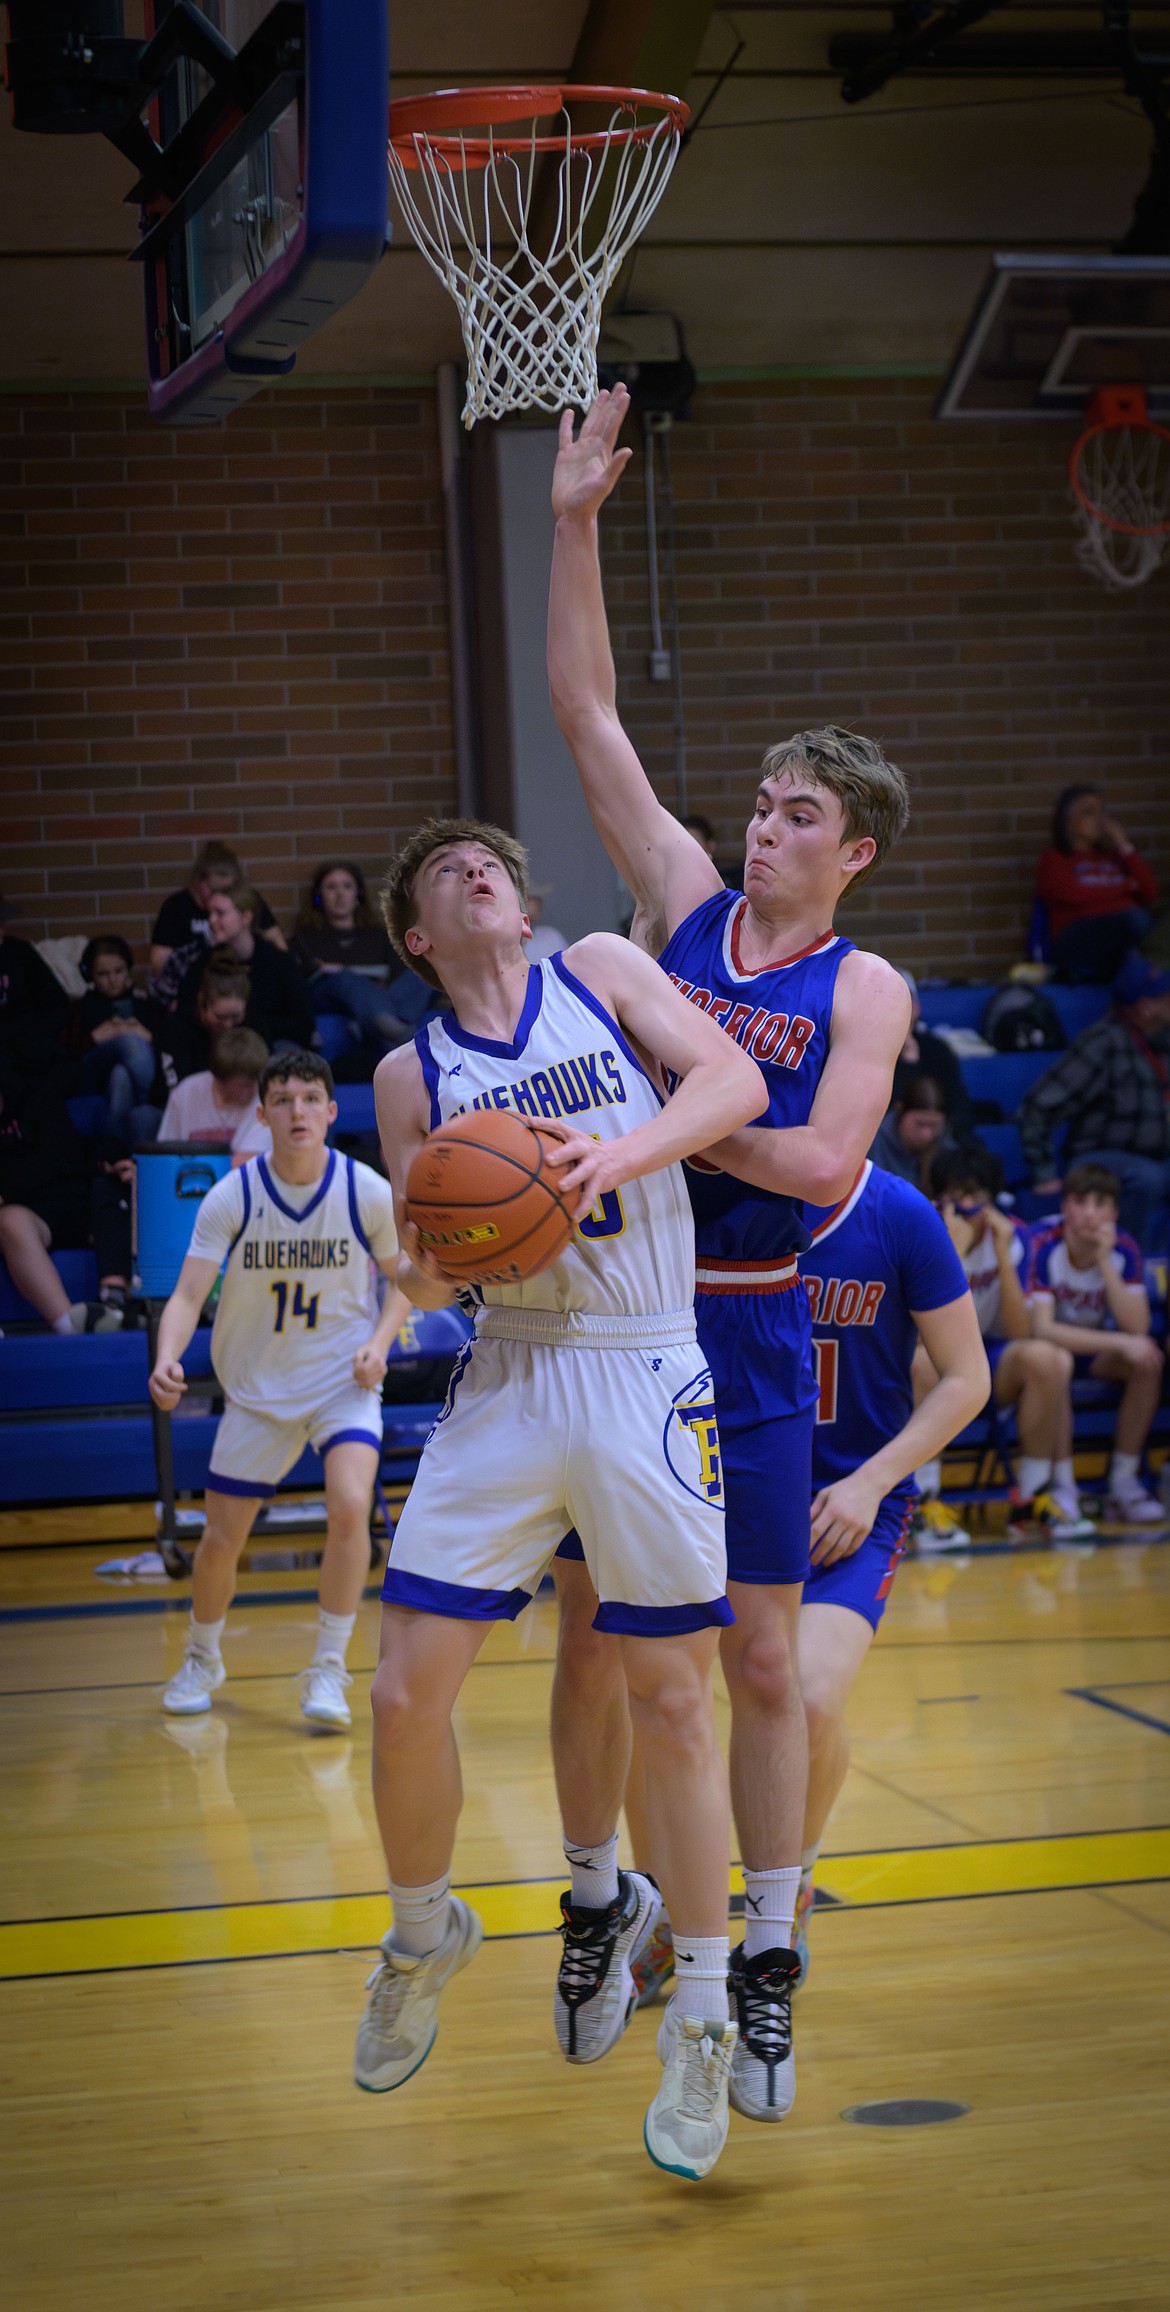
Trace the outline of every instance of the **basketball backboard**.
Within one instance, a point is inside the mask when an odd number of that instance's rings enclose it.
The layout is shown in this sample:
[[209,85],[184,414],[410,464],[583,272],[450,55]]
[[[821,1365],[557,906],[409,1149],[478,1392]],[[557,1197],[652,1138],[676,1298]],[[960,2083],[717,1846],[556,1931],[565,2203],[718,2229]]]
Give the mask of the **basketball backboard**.
[[1050,255],[998,255],[934,408],[937,418],[982,421],[1060,416],[1075,422],[1101,387],[1142,386],[1152,415],[1170,414],[1170,256]]

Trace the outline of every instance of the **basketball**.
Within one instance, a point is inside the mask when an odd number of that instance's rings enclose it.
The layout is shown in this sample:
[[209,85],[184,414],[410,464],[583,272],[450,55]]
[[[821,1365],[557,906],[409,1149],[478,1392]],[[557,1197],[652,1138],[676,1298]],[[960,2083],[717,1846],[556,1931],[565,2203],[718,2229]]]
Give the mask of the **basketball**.
[[448,1278],[463,1283],[520,1282],[539,1273],[559,1257],[572,1237],[573,1221],[545,1151],[555,1137],[532,1127],[511,1112],[492,1110],[467,1112],[436,1129],[411,1163],[407,1187],[407,1217],[418,1227],[421,1240]]

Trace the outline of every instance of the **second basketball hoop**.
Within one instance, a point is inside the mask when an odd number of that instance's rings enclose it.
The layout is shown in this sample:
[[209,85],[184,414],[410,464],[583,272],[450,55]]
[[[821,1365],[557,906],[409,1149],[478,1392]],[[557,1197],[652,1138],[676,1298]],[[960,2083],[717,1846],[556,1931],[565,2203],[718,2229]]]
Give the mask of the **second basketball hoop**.
[[388,156],[392,184],[412,237],[459,310],[468,374],[463,424],[524,409],[587,408],[597,392],[597,345],[604,301],[627,253],[644,228],[666,188],[689,116],[688,106],[673,96],[610,87],[557,85],[444,91],[391,104]]

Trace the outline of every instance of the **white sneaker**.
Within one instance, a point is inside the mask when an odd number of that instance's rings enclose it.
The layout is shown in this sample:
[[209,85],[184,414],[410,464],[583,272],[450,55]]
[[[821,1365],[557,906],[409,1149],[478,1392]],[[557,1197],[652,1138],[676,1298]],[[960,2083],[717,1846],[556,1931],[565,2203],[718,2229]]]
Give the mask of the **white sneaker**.
[[645,2116],[644,2139],[651,2160],[663,2170],[693,2180],[702,2180],[714,2166],[725,2144],[729,2126],[729,2089],[733,2056],[738,2036],[737,2025],[677,2014],[677,1992],[663,2015],[658,2034],[658,2049],[664,2063],[662,2083]]
[[910,1539],[918,1554],[927,1554],[950,1550],[964,1550],[970,1547],[971,1535],[951,1509],[937,1496],[921,1499],[912,1521]]
[[351,1714],[344,1690],[353,1682],[342,1659],[337,1656],[324,1656],[316,1659],[302,1674],[301,1710],[303,1717],[313,1725],[340,1730],[348,1729],[351,1724]]
[[565,2060],[580,2064],[597,2061],[611,2049],[624,2032],[638,2002],[631,1963],[662,1912],[661,1897],[653,1881],[639,1872],[619,1872],[616,1902],[602,1909],[573,1906],[567,1893],[561,1897],[563,1949],[554,1995],[554,2029]]
[[436,2010],[441,1992],[447,1981],[469,1963],[482,1942],[483,1930],[479,1916],[458,1898],[452,1896],[446,1934],[436,1952],[416,1958],[394,1950],[389,1933],[381,1943],[382,1957],[367,1981],[368,1999],[356,2041],[354,2073],[356,2085],[372,2092],[387,2092],[402,2085],[422,2066],[437,2036]]
[[211,1705],[211,1695],[223,1684],[226,1674],[225,1667],[219,1654],[212,1656],[189,1648],[180,1669],[165,1689],[162,1697],[164,1710],[174,1715],[191,1716],[209,1712]]
[[766,2122],[781,2122],[793,2107],[796,2083],[791,2021],[791,1996],[800,1978],[800,1959],[796,1949],[773,1948],[748,1960],[741,1944],[731,1953],[729,1983],[737,2014],[739,2037],[732,2066],[730,2098],[733,2109],[749,2119]]
[[1163,1525],[1168,1522],[1167,1513],[1160,1502],[1154,1497],[1135,1479],[1128,1485],[1119,1487],[1108,1494],[1105,1504],[1105,1517],[1111,1521],[1129,1525]]

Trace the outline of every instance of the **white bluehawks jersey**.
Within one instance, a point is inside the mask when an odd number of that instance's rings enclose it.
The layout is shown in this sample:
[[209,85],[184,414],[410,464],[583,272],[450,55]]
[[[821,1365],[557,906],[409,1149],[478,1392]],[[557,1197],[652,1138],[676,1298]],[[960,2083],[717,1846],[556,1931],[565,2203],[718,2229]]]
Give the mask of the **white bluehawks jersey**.
[[288,1184],[273,1169],[272,1159],[262,1155],[217,1181],[199,1207],[189,1250],[195,1257],[227,1262],[212,1338],[212,1363],[228,1397],[238,1406],[282,1420],[309,1417],[352,1378],[352,1359],[374,1329],[379,1308],[372,1260],[390,1260],[398,1247],[390,1185],[370,1168],[330,1150],[322,1177],[309,1187]]
[[[513,1041],[500,1043],[465,1031],[451,1011],[423,1025],[415,1040],[430,1100],[432,1128],[472,1108],[509,1110],[534,1123],[561,1122],[605,1142],[619,1137],[658,1115],[664,1102],[613,1017],[559,955],[530,966],[526,997]],[[477,1298],[490,1307],[615,1316],[691,1311],[694,1292],[694,1230],[682,1169],[673,1164],[608,1192],[578,1227],[562,1256],[547,1269],[524,1283],[476,1287]]]

